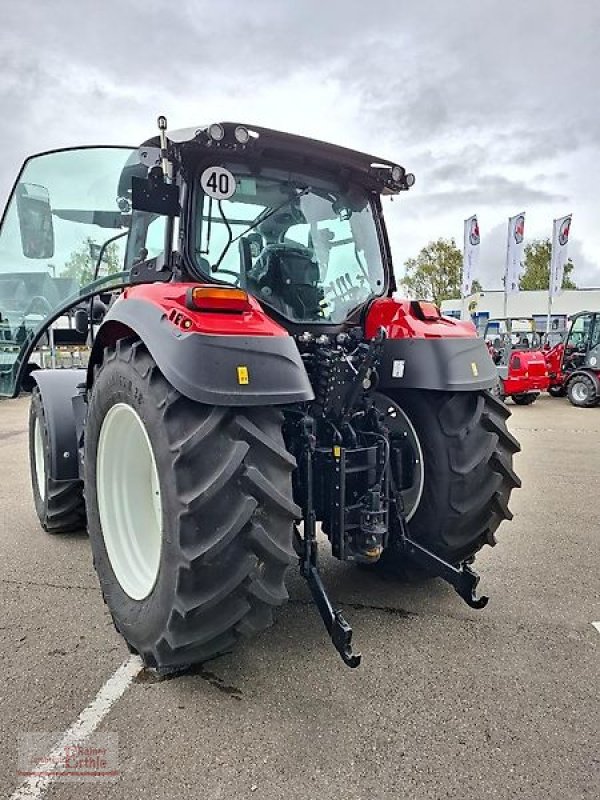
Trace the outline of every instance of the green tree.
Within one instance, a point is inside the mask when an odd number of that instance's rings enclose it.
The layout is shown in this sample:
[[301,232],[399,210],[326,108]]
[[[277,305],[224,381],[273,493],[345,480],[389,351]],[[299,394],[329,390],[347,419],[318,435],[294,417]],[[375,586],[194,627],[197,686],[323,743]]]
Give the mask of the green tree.
[[483,287],[480,281],[476,279],[472,281],[471,288],[471,294],[475,294],[480,292],[483,291]]
[[[91,237],[87,237],[78,249],[74,250],[66,262],[62,276],[76,279],[81,287],[92,282],[101,246],[94,242]],[[122,270],[121,256],[117,242],[113,242],[105,248],[99,270],[99,276],[114,274]]]
[[459,298],[460,294],[463,256],[454,239],[439,238],[438,240],[429,242],[419,253],[416,258],[410,258],[405,263],[406,274],[403,283],[419,299],[433,300],[438,306],[443,300]]
[[[525,246],[524,255],[524,269],[520,281],[520,290],[545,290],[549,289],[550,274],[551,252],[552,247],[550,238],[546,238],[532,241]],[[562,289],[573,289],[577,288],[571,277],[574,267],[573,262],[569,258],[565,265],[562,283]]]

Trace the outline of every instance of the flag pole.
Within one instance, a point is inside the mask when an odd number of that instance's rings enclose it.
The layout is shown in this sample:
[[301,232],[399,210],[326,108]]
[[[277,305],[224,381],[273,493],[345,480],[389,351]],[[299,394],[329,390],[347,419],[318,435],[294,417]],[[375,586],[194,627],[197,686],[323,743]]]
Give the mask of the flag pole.
[[508,285],[509,262],[510,245],[511,223],[511,217],[508,218],[507,236],[506,259],[504,277],[503,316],[506,320],[508,316],[507,312],[508,306],[508,290],[507,283]]
[[554,219],[552,229],[552,242],[550,255],[549,270],[548,299],[546,325],[546,342],[549,342],[549,335],[551,323],[553,292],[553,260],[556,254],[554,253],[557,219]]
[[546,324],[546,341],[550,340],[549,339],[549,334],[551,325],[552,307],[552,297],[551,292],[549,287],[548,296],[548,306]]

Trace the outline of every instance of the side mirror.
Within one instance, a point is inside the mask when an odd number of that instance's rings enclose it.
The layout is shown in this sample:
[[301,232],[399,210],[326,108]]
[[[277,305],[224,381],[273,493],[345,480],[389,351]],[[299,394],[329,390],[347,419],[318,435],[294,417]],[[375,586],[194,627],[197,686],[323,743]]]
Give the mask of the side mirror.
[[52,214],[48,190],[43,186],[32,184],[22,183],[17,186],[16,190],[17,212],[19,222],[22,250],[25,257],[33,259],[48,259],[54,257],[54,236]]

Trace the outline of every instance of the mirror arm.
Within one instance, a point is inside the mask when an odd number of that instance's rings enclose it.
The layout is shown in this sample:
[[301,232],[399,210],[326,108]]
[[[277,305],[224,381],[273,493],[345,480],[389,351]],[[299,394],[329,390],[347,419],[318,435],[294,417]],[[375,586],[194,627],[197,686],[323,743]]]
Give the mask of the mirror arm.
[[129,234],[129,229],[120,232],[114,236],[106,240],[102,245],[99,252],[94,269],[93,276],[93,281],[95,281],[98,277],[100,266],[106,250],[109,245],[123,237]]
[[[100,267],[104,254],[108,246],[114,242],[129,234],[129,229],[121,232],[105,241],[102,245],[94,268],[93,281],[97,280]],[[93,315],[93,310],[94,296],[91,296],[89,303],[89,318],[90,322],[89,326],[90,336],[90,346],[93,346],[94,342]]]

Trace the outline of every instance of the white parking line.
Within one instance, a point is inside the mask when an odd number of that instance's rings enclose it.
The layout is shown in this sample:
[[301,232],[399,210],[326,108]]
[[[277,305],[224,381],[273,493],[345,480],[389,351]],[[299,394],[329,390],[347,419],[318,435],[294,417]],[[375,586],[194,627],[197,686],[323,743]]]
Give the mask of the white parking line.
[[596,629],[600,634],[600,622],[592,622],[592,624]]
[[[65,732],[61,738],[48,754],[45,763],[55,763],[67,746],[80,744],[93,733],[112,706],[124,693],[143,666],[141,659],[137,656],[132,656],[124,662],[106,682],[99,691],[95,698],[81,713],[77,719]],[[39,800],[50,785],[56,780],[60,773],[46,773],[42,775],[28,777],[15,791],[8,800]]]

